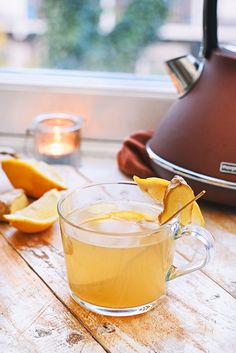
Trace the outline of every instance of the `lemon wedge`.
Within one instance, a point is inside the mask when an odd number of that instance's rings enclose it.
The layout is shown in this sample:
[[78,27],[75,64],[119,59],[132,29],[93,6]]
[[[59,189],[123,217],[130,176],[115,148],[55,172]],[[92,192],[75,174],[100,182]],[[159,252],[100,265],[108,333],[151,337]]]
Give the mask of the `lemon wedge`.
[[203,226],[205,225],[205,221],[199,206],[196,201],[193,203],[192,214],[191,223],[194,224]]
[[134,176],[133,178],[134,180],[142,191],[148,193],[153,199],[154,200],[158,202],[162,202],[168,185],[169,183],[170,182],[164,179],[153,177],[147,178],[145,179]]
[[62,179],[60,175],[55,168],[42,161],[36,161],[32,159],[27,160],[19,159],[7,159],[2,161],[2,168],[6,174],[12,184],[16,188],[20,188],[24,190],[28,196],[31,196],[37,198],[42,196],[46,192],[54,188],[59,190],[63,190],[67,188]]
[[28,206],[12,214],[6,215],[3,216],[4,220],[8,221],[12,226],[23,232],[28,233],[33,233],[40,232],[48,228],[56,221],[58,217],[57,208],[57,204],[60,198],[60,192],[55,189],[52,189],[46,193],[40,198],[36,201],[32,203]]
[[[167,216],[167,208],[169,216],[175,212],[179,208],[188,202],[186,200],[190,201],[190,197],[194,198],[194,194],[191,188],[184,180],[184,179],[178,176],[172,182],[171,187],[168,188],[170,182],[164,179],[153,177],[144,179],[134,176],[133,178],[141,190],[149,194],[151,198],[157,202],[168,203],[164,207],[166,211],[164,212]],[[205,222],[199,206],[198,206],[197,202],[193,202],[192,206],[187,208],[181,215],[181,219],[180,220],[182,224],[186,224],[191,223],[199,225],[204,226]],[[183,184],[188,186],[183,186],[176,192],[174,192],[174,196],[166,195],[173,188]],[[169,199],[174,201],[168,201]],[[164,219],[164,216],[161,217]],[[166,219],[168,218],[166,215]]]

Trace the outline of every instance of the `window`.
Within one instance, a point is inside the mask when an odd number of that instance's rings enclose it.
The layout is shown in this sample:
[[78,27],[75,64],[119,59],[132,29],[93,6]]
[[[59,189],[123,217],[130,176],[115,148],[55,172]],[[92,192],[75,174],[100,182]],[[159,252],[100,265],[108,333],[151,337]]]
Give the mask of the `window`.
[[[149,75],[154,74],[164,74],[163,61],[174,56],[182,55],[190,51],[194,54],[198,55],[202,34],[202,7],[203,1],[195,0],[143,0],[76,0],[70,1],[58,0],[0,0],[0,63],[2,67],[36,67],[91,71],[124,72]],[[219,21],[222,26],[219,32],[222,40],[231,43],[235,40],[236,24],[236,4],[234,0],[219,0]]]
[[[163,64],[165,60],[191,52],[198,55],[202,37],[202,12],[203,0],[52,0],[0,0],[0,113],[2,121],[0,130],[22,132],[28,127],[33,115],[47,111],[69,111],[81,114],[87,122],[84,131],[85,136],[103,136],[104,124],[111,127],[108,134],[112,138],[121,138],[126,134],[138,128],[154,128],[175,97],[175,91],[168,78]],[[220,27],[219,32],[219,40],[234,45],[236,29],[236,0],[219,0],[218,13]],[[120,121],[125,116],[125,128],[119,127],[114,134],[114,120]],[[19,119],[21,124],[15,122]]]

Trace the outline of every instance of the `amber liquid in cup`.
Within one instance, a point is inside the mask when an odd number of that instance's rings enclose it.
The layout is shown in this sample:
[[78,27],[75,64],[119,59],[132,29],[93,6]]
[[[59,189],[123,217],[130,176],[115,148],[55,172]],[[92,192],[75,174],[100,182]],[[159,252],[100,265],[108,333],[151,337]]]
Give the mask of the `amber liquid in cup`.
[[[71,295],[77,303],[91,311],[105,315],[118,316],[136,315],[147,311],[155,307],[166,293],[166,282],[204,267],[211,258],[213,249],[213,240],[211,234],[204,228],[193,225],[182,226],[177,218],[164,225],[158,224],[157,217],[163,206],[154,202],[149,196],[141,191],[135,183],[127,182],[115,182],[89,185],[73,191],[59,201],[58,208],[67,272],[68,281]],[[194,260],[188,264],[181,267],[173,266],[174,247],[175,242],[184,237],[190,237],[196,240],[205,248],[205,252],[201,259]]]
[[[156,300],[165,294],[165,279],[167,271],[172,263],[173,255],[173,238],[165,231],[159,232],[158,225],[155,221],[115,219],[104,219],[96,220],[97,214],[96,217],[90,208],[80,211],[74,211],[68,216],[68,220],[73,223],[82,224],[84,228],[92,233],[97,231],[105,237],[109,234],[123,234],[124,237],[129,237],[123,246],[107,246],[91,243],[88,236],[88,241],[79,241],[78,236],[74,237],[63,232],[62,236],[65,253],[69,285],[73,294],[83,301],[99,306],[113,308],[125,308],[134,307],[147,304]],[[104,204],[96,205],[97,210],[101,209],[120,210],[138,211],[152,217],[157,215],[155,210],[149,205],[140,205],[137,203],[118,204],[114,203],[108,206]],[[133,238],[135,234],[144,232],[151,232],[153,235],[153,240],[145,245],[145,240],[140,238],[140,242]],[[107,214],[107,210],[105,213],[98,212],[101,218]]]

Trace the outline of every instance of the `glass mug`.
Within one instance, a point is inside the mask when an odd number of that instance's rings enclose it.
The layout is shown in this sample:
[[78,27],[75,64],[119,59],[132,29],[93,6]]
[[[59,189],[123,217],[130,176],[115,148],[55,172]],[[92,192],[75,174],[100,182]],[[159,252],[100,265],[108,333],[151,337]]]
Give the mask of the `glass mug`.
[[[146,194],[141,191],[135,183],[129,182],[119,182],[116,183],[93,184],[74,191],[60,200],[58,206],[59,218],[70,292],[74,300],[82,306],[94,312],[105,315],[118,316],[127,316],[143,313],[153,308],[166,293],[166,282],[180,276],[197,270],[205,266],[211,258],[213,250],[213,239],[210,233],[202,227],[191,225],[181,226],[176,218],[163,226],[154,221],[161,210],[161,204],[156,203]],[[201,241],[206,251],[200,262],[188,264],[180,269],[173,265],[175,246],[175,240],[184,237],[191,237]]]

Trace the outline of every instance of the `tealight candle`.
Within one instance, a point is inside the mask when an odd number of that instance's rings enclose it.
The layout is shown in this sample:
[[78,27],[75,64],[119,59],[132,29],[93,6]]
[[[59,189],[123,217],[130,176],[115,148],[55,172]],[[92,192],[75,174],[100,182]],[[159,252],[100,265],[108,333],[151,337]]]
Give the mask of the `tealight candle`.
[[33,134],[35,138],[35,152],[37,157],[49,163],[66,164],[76,164],[78,157],[78,152],[80,145],[81,136],[80,135],[82,119],[76,115],[59,113],[51,114],[38,115],[34,120],[33,125]]

